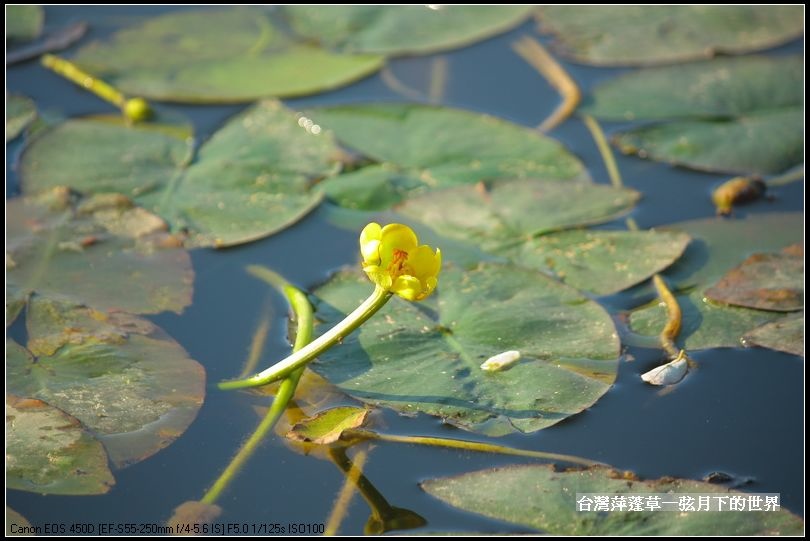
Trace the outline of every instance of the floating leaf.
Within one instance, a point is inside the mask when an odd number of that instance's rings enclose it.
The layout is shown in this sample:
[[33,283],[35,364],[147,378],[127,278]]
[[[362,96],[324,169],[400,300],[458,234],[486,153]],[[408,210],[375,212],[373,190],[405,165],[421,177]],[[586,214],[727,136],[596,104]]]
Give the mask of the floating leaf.
[[[461,110],[421,105],[380,104],[330,107],[314,110],[310,114],[321,127],[331,130],[342,143],[384,165],[374,167],[368,172],[362,169],[346,176],[347,187],[342,186],[343,176],[331,180],[328,191],[339,195],[334,199],[342,205],[362,209],[380,209],[403,198],[408,192],[447,187],[500,178],[540,178],[552,180],[589,180],[581,162],[559,143],[532,130],[489,116]],[[369,193],[360,187],[365,182],[381,197],[369,197]]]
[[647,383],[660,386],[671,385],[678,383],[685,377],[688,367],[688,362],[686,356],[682,353],[677,358],[663,365],[656,367],[649,371],[641,375],[641,379]]
[[30,99],[24,96],[6,94],[6,141],[16,138],[22,131],[36,116],[36,108],[34,102]]
[[803,162],[803,141],[802,108],[771,112],[765,112],[728,120],[706,121],[678,121],[665,124],[643,127],[619,134],[614,140],[619,149],[626,154],[635,154],[655,160],[712,172],[737,173],[776,174]]
[[[421,303],[409,303],[396,297],[356,333],[321,356],[312,368],[343,391],[367,403],[390,407],[404,413],[426,412],[461,428],[496,435],[513,431],[530,432],[545,428],[592,405],[610,387],[616,376],[619,342],[612,322],[603,309],[575,290],[531,270],[507,265],[483,264],[469,272],[451,268],[443,270],[438,291]],[[343,272],[317,290],[317,315],[327,329],[362,302],[371,290],[367,279]],[[506,350],[520,350],[522,359],[508,370],[490,373],[479,368],[483,361]]]
[[348,52],[371,53],[390,55],[423,54],[464,46],[503,32],[515,26],[530,15],[532,6],[382,6],[360,5],[356,6],[286,6],[283,12],[297,33],[332,48]]
[[[7,488],[50,494],[77,495],[106,493],[115,482],[107,463],[107,458],[103,445],[90,434],[76,418],[40,400],[12,396],[6,396],[6,480]],[[7,344],[9,360],[13,361],[25,352],[12,342]]]
[[[752,329],[783,316],[775,312],[715,304],[705,299],[705,290],[733,266],[752,253],[760,251],[774,251],[802,239],[803,216],[795,213],[753,215],[744,220],[724,220],[720,219],[698,220],[674,224],[671,228],[690,234],[694,239],[680,260],[665,272],[669,282],[693,289],[676,296],[683,313],[682,326],[679,340],[690,350],[718,347],[740,347],[742,335]],[[657,303],[637,310],[631,313],[630,324],[633,331],[645,336],[657,336],[666,321],[666,310]]]
[[16,316],[30,292],[67,299],[105,310],[121,310],[137,313],[154,313],[169,310],[179,313],[191,303],[193,274],[189,253],[177,247],[177,241],[166,233],[166,224],[158,217],[138,207],[125,197],[113,194],[98,195],[78,200],[65,188],[55,188],[35,196],[12,199],[7,202],[7,242],[6,247],[7,315]]
[[269,96],[287,97],[314,93],[340,87],[373,73],[382,66],[382,56],[336,54],[310,45],[294,42],[270,19],[268,11],[258,8],[239,7],[211,10],[187,11],[162,15],[115,33],[107,43],[94,42],[82,48],[74,60],[91,73],[111,83],[126,93],[160,100],[203,103],[223,103],[246,102]]
[[13,342],[8,343],[7,386],[9,392],[42,400],[76,418],[104,445],[113,464],[120,467],[142,460],[167,446],[183,433],[194,418],[203,401],[205,373],[202,367],[190,358],[178,344],[147,320],[123,313],[106,313],[85,307],[35,296],[29,302],[27,311],[28,349]]
[[738,173],[778,173],[803,161],[803,58],[795,56],[781,58],[757,57],[722,59],[695,64],[642,70],[624,75],[599,86],[581,110],[596,117],[612,120],[652,120],[675,119],[671,122],[644,126],[619,133],[614,140],[623,152],[700,169]]
[[640,65],[677,62],[713,57],[719,54],[740,54],[773,47],[799,37],[803,34],[804,13],[801,6],[660,6],[545,6],[539,9],[542,30],[555,34],[561,54],[583,63],[597,65]]
[[346,406],[333,408],[323,411],[296,424],[286,435],[287,439],[320,445],[327,445],[338,441],[345,430],[354,429],[362,426],[367,418],[369,409]]
[[6,5],[6,40],[13,42],[29,41],[38,37],[41,33],[44,19],[44,12],[42,6],[30,5]]
[[804,261],[803,246],[798,244],[785,248],[781,253],[765,254],[754,254],[723,276],[716,284],[705,291],[706,297],[722,303],[764,310],[783,311],[794,311],[803,308]]
[[748,346],[759,346],[789,353],[800,356],[804,356],[804,313],[790,316],[758,327],[748,332],[743,338],[743,343]]
[[554,181],[526,180],[495,183],[490,189],[479,186],[461,186],[411,198],[397,210],[404,215],[418,220],[445,236],[470,242],[481,248],[506,257],[517,263],[544,271],[573,286],[600,294],[613,293],[637,283],[668,266],[681,255],[689,240],[688,235],[671,233],[613,231],[556,231],[584,225],[609,221],[630,209],[640,196],[633,190],[586,183],[562,183]]
[[201,147],[194,162],[190,164],[189,142],[148,124],[134,127],[106,120],[72,120],[55,127],[38,138],[23,155],[20,169],[25,192],[36,192],[54,185],[66,185],[85,192],[117,191],[130,195],[140,204],[152,210],[168,221],[174,231],[189,230],[188,246],[227,246],[252,241],[274,233],[294,223],[318,205],[322,194],[309,189],[314,179],[334,174],[337,170],[337,149],[330,135],[308,130],[298,123],[299,118],[276,101],[263,101],[231,119]]
[[467,511],[524,526],[555,535],[636,535],[640,536],[673,535],[802,535],[804,528],[803,520],[785,510],[754,512],[687,512],[643,511],[577,512],[577,493],[599,493],[620,496],[634,494],[663,493],[672,494],[672,501],[678,501],[677,494],[715,494],[719,496],[748,498],[744,492],[729,491],[726,487],[697,481],[668,478],[651,481],[641,481],[625,478],[620,472],[604,467],[597,467],[576,471],[557,472],[551,465],[527,465],[486,470],[423,482],[420,486],[428,493],[449,504]]

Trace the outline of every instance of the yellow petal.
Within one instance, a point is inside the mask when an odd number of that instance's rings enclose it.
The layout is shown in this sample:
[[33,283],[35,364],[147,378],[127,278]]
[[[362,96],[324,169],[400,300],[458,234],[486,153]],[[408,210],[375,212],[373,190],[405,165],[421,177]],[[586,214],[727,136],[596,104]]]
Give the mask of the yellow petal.
[[380,236],[381,243],[379,250],[382,266],[387,266],[393,259],[393,255],[396,250],[404,252],[410,252],[416,248],[418,244],[418,239],[412,229],[402,224],[389,224],[382,228]]
[[372,222],[367,225],[362,231],[360,235],[360,243],[361,253],[365,262],[374,263],[379,262],[379,248],[382,228],[379,224]]
[[423,245],[418,247],[410,253],[407,262],[415,276],[424,281],[427,277],[436,277],[440,271],[441,263],[441,253],[439,249],[434,253],[432,249],[427,245]]
[[367,265],[362,268],[372,282],[387,290],[390,290],[393,280],[388,272],[376,265]]
[[422,293],[422,285],[419,279],[408,275],[401,275],[393,283],[390,290],[401,297],[411,301],[417,300]]

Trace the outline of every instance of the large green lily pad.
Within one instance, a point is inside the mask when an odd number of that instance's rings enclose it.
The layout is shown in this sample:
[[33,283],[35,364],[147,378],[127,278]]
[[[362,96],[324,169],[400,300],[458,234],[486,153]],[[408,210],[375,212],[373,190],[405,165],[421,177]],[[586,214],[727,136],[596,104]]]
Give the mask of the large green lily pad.
[[[803,229],[803,216],[795,213],[753,215],[743,220],[712,219],[691,221],[673,225],[672,229],[687,233],[694,239],[681,259],[665,273],[671,283],[684,291],[676,296],[683,312],[683,326],[678,341],[691,350],[718,347],[738,347],[742,345],[741,338],[749,331],[768,322],[779,320],[785,316],[777,312],[717,304],[706,299],[706,290],[731,269],[753,253],[778,250],[802,239]],[[666,312],[663,306],[656,303],[638,309],[631,314],[630,325],[634,332],[651,337],[658,335],[666,321]]]
[[35,296],[28,302],[27,317],[28,344],[27,349],[11,341],[7,343],[7,390],[15,395],[39,399],[75,418],[105,447],[112,463],[120,467],[145,459],[168,445],[181,435],[193,420],[202,403],[205,389],[205,374],[203,368],[188,356],[182,347],[146,319],[123,313],[107,313],[83,306]]
[[31,5],[6,5],[6,40],[13,42],[20,42],[33,40],[39,36],[42,30],[44,18],[44,11],[41,6]]
[[359,5],[355,6],[288,6],[284,8],[284,14],[298,34],[325,45],[346,52],[383,54],[388,55],[422,54],[464,46],[508,30],[527,18],[532,10],[532,6],[384,6]]
[[598,86],[581,110],[600,118],[611,120],[655,120],[672,119],[671,122],[647,125],[617,134],[614,140],[623,152],[695,168],[713,171],[768,174],[780,172],[803,161],[803,59],[796,56],[779,58],[754,57],[723,59],[689,65],[647,69],[625,75]]
[[321,127],[331,130],[343,144],[384,165],[376,165],[367,173],[363,168],[345,177],[341,176],[331,180],[327,190],[340,205],[369,210],[385,208],[410,193],[500,178],[542,178],[552,180],[590,180],[580,161],[557,142],[534,131],[490,116],[454,109],[421,105],[376,104],[332,107],[314,110],[309,114]]
[[543,6],[539,11],[542,29],[555,35],[559,51],[564,55],[579,62],[596,65],[642,65],[679,62],[713,57],[718,54],[745,53],[776,46],[802,36],[804,15],[802,6],[703,6],[566,6]]
[[36,116],[36,106],[32,100],[24,96],[6,94],[6,141],[16,138],[22,131]]
[[316,93],[345,85],[375,72],[383,64],[383,56],[338,54],[291,39],[271,18],[268,10],[252,7],[228,7],[230,8],[179,12],[162,15],[116,33],[106,42],[94,42],[82,48],[74,60],[91,73],[112,83],[126,93],[167,101],[210,103],[248,102],[264,97],[286,97]]
[[[473,270],[446,269],[441,273],[438,291],[421,303],[410,303],[396,297],[343,343],[327,351],[311,367],[347,394],[371,404],[389,407],[404,413],[423,412],[443,418],[448,423],[477,432],[499,435],[514,431],[531,432],[551,425],[590,406],[608,390],[615,378],[620,344],[613,323],[605,311],[577,291],[532,270],[508,265],[484,264]],[[317,290],[316,315],[323,323],[320,330],[329,328],[368,297],[372,287],[368,280],[353,273],[341,273]],[[510,349],[519,351],[522,359],[508,369],[489,373],[479,366],[489,358]]]
[[130,126],[105,119],[83,119],[66,121],[38,137],[23,155],[20,168],[23,188],[27,193],[40,191],[55,185],[65,185],[89,193],[114,191],[127,194],[168,221],[173,231],[189,231],[188,246],[228,246],[251,241],[274,233],[294,223],[318,205],[322,195],[309,187],[314,180],[338,172],[337,150],[331,135],[303,127],[296,115],[273,100],[261,102],[231,119],[201,147],[192,163],[191,138],[151,125]]
[[599,294],[614,293],[635,284],[668,266],[681,255],[689,240],[688,235],[671,233],[612,231],[560,231],[575,227],[608,221],[628,211],[641,196],[633,190],[586,183],[563,183],[555,181],[524,180],[494,183],[489,189],[485,185],[455,187],[411,198],[398,208],[400,213],[426,224],[444,236],[468,242],[525,266],[541,270],[575,287]]
[[154,313],[169,310],[179,313],[192,302],[193,272],[188,252],[177,246],[177,240],[167,234],[165,221],[137,206],[126,197],[114,194],[98,195],[80,199],[64,188],[55,188],[38,195],[12,199],[7,202],[6,235],[7,316],[13,319],[22,307],[22,302],[33,292],[87,304],[103,310],[120,310],[137,313]]
[[81,199],[61,185],[33,196],[14,199],[7,203],[6,290],[6,324],[13,321],[30,293],[35,290],[51,295],[61,295],[105,309],[121,309],[138,313],[154,313],[166,310],[180,311],[191,302],[193,275],[189,255],[179,248],[179,239],[166,233],[166,224],[158,217],[133,205],[126,197],[115,194],[105,194]]
[[729,509],[732,497],[747,506],[748,494],[730,490],[726,487],[704,482],[669,478],[646,481],[627,479],[621,473],[606,467],[595,467],[584,470],[558,472],[550,465],[527,465],[492,469],[422,482],[421,487],[428,493],[449,504],[467,511],[524,526],[555,535],[632,535],[639,536],[674,535],[802,535],[804,528],[802,519],[785,510],[740,512],[719,511],[691,512],[651,511],[577,511],[578,493],[598,493],[625,498],[625,505],[629,502],[628,495],[667,494],[661,501],[679,501],[679,494],[706,494],[714,506],[714,495],[725,498],[725,509]]
[[[12,396],[6,396],[6,482],[8,488],[49,494],[78,495],[106,493],[115,482],[108,466],[107,456],[103,446],[77,419],[40,400]],[[11,359],[21,354],[16,343],[6,343]]]

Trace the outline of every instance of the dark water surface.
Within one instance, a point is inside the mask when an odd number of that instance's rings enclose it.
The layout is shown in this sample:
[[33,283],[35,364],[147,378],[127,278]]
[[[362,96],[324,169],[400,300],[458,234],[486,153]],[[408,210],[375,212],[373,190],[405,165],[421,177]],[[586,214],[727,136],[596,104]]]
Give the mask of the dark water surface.
[[[762,349],[719,349],[692,353],[700,367],[669,393],[643,383],[638,376],[662,361],[659,351],[631,347],[611,390],[589,410],[532,435],[513,435],[491,441],[513,446],[587,457],[651,478],[670,476],[698,479],[717,469],[749,482],[743,490],[781,493],[783,507],[803,516],[804,443],[804,362],[797,357]],[[196,272],[194,302],[182,316],[163,314],[151,318],[204,365],[211,383],[239,373],[257,323],[270,305],[273,314],[271,335],[260,365],[266,366],[287,354],[285,302],[243,271],[247,264],[267,265],[302,287],[311,288],[337,268],[356,261],[357,233],[330,226],[323,207],[279,235],[241,247],[219,251],[199,250],[191,252]],[[108,495],[81,497],[42,496],[18,491],[7,491],[7,504],[36,524],[84,522],[163,523],[181,502],[200,498],[259,420],[252,407],[263,402],[245,394],[210,391],[196,421],[175,443],[148,460],[114,473],[118,482]],[[273,435],[218,502],[224,510],[221,523],[325,522],[344,477],[331,462],[292,453]],[[509,44],[523,35],[538,37],[533,23],[527,23],[512,32],[465,49],[444,54],[450,68],[443,104],[490,113],[532,127],[553,111],[560,98],[547,82],[512,51]],[[421,492],[416,483],[425,479],[526,461],[517,458],[382,443],[371,452],[364,473],[393,506],[408,508],[428,519],[427,531],[521,532],[519,528],[452,509]],[[645,194],[633,215],[642,228],[713,215],[710,190],[728,177],[686,171],[634,158],[616,156],[626,184]],[[7,69],[7,91],[31,96],[45,114],[72,116],[112,112],[109,105],[31,62]],[[46,7],[46,26],[53,27],[76,20],[87,20],[93,27],[82,43],[148,16],[178,7]],[[404,101],[376,75],[354,85],[323,95],[286,102],[294,106],[377,101]],[[597,182],[607,182],[602,161],[585,126],[572,118],[550,134],[580,156]],[[406,419],[385,411],[381,422],[385,432],[485,440],[425,416]],[[246,106],[163,106],[183,113],[193,120],[199,142],[205,140],[223,121]],[[776,189],[774,198],[738,209],[737,216],[772,211],[803,211],[803,183]],[[392,60],[389,66],[400,80],[416,89],[427,89],[432,57]],[[615,76],[620,71],[565,64],[585,93],[598,81]],[[365,503],[356,495],[340,533],[360,534],[369,512]],[[21,145],[18,140],[7,147],[7,195],[19,195],[13,164]],[[804,44],[799,42],[769,53],[801,52]]]

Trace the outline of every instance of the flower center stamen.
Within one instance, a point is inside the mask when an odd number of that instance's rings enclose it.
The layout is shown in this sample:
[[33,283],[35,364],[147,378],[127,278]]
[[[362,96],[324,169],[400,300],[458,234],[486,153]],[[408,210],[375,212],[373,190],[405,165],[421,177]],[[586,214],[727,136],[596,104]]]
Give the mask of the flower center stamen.
[[404,274],[410,274],[410,267],[406,265],[406,263],[408,256],[408,252],[400,249],[394,249],[393,254],[393,258],[387,269],[388,271],[394,279]]

